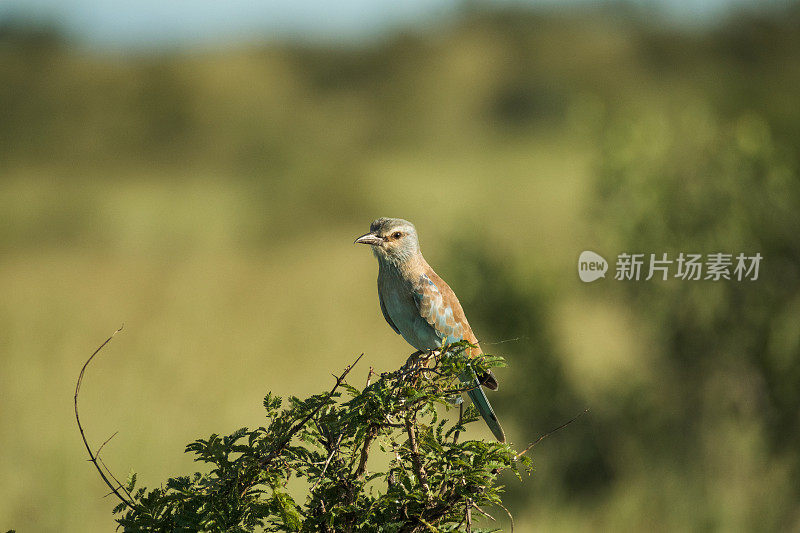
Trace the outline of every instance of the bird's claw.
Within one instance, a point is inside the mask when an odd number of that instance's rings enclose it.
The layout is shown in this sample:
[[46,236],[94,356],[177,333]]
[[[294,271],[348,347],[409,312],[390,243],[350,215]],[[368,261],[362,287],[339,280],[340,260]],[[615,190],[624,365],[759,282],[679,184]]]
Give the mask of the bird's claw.
[[464,401],[462,396],[460,395],[454,395],[446,398],[447,402],[455,406],[458,405],[462,405]]
[[404,368],[427,367],[428,364],[439,352],[435,350],[418,350],[410,355],[405,363]]

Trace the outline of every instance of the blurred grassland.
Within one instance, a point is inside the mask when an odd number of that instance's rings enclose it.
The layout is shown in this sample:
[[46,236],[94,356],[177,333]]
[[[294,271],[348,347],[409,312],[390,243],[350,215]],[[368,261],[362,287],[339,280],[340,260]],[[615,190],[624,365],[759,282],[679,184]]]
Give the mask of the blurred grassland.
[[[686,33],[615,13],[537,14],[523,11],[467,13],[431,31],[404,33],[359,46],[268,45],[164,54],[101,55],[80,49],[49,30],[5,24],[0,30],[0,477],[0,526],[25,531],[102,531],[114,527],[104,490],[84,457],[70,409],[74,382],[84,358],[124,321],[126,327],[96,362],[83,385],[82,410],[90,441],[98,445],[117,429],[121,432],[104,450],[105,461],[120,476],[132,467],[146,485],[193,468],[182,447],[194,438],[260,424],[264,393],[304,395],[327,388],[331,375],[366,351],[361,375],[398,366],[411,349],[385,325],[376,305],[374,258],[351,242],[378,216],[400,216],[416,222],[427,259],[457,291],[486,350],[509,357],[497,406],[513,442],[523,444],[589,406],[593,414],[536,448],[537,473],[521,485],[509,478],[510,500],[520,530],[710,530],[795,529],[800,527],[796,409],[799,307],[796,289],[800,51],[797,8],[773,16],[740,15],[711,28]],[[664,289],[578,283],[574,261],[584,248],[610,254],[639,247],[642,251],[753,251],[755,246],[783,270],[764,271],[763,297],[735,337],[713,322],[751,293],[665,284]],[[697,338],[725,341],[729,352],[695,344],[697,364],[670,334],[687,333],[686,323],[698,324]],[[756,346],[764,323],[773,328],[767,348]]]

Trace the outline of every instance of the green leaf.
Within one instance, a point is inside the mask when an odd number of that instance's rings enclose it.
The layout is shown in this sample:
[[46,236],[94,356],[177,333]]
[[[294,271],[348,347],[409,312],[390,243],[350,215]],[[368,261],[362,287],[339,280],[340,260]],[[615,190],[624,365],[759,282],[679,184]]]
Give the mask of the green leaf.
[[137,478],[137,474],[133,471],[131,470],[128,475],[127,481],[126,484],[126,489],[128,493],[133,492],[135,487]]

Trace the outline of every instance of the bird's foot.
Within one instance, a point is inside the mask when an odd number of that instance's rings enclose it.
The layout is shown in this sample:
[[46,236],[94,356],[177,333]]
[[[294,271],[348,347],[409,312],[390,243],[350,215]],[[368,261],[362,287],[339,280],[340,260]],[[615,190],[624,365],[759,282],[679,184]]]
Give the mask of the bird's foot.
[[418,350],[410,355],[407,359],[406,363],[403,366],[403,368],[412,368],[418,364],[422,356],[425,352]]
[[457,405],[462,406],[464,401],[463,398],[460,394],[458,395],[453,395],[446,398],[446,401],[452,405]]
[[403,368],[411,368],[419,366],[427,366],[428,364],[439,352],[435,350],[418,350],[409,356]]

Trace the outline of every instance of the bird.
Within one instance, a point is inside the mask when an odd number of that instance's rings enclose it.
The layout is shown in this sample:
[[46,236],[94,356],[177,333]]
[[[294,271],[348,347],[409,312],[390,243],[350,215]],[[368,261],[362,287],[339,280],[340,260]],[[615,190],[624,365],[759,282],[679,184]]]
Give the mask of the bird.
[[[354,243],[369,245],[378,262],[378,277],[377,282],[380,307],[384,318],[392,329],[420,352],[439,350],[443,345],[465,340],[475,347],[467,348],[467,355],[477,357],[483,353],[469,324],[458,298],[446,282],[435,272],[422,255],[417,230],[412,223],[404,219],[381,217],[371,223],[369,232],[357,238]],[[496,391],[498,383],[493,373],[489,371],[479,376],[471,370],[458,377],[466,387],[472,387],[466,392],[498,441],[505,442],[505,435],[482,387]]]

